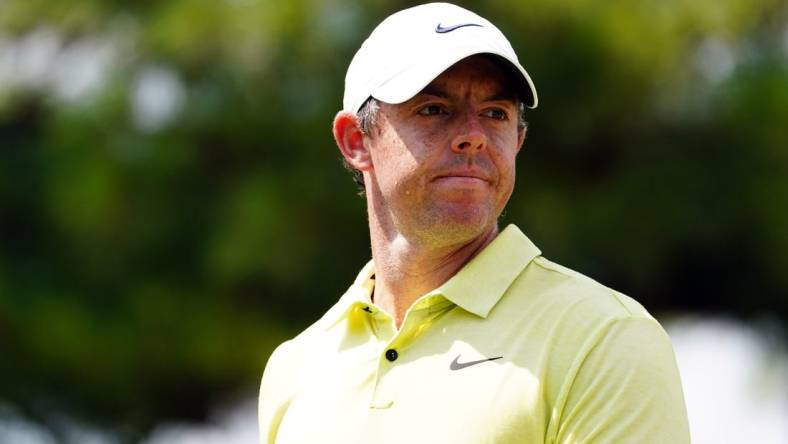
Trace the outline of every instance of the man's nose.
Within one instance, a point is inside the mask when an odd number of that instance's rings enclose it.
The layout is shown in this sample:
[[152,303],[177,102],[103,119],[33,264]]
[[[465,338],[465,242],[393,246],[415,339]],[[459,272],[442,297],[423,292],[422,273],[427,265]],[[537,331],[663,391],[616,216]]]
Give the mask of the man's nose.
[[474,115],[468,115],[462,123],[457,134],[452,141],[451,145],[452,149],[455,153],[473,155],[482,151],[486,148],[487,142],[487,137],[481,126],[478,116]]

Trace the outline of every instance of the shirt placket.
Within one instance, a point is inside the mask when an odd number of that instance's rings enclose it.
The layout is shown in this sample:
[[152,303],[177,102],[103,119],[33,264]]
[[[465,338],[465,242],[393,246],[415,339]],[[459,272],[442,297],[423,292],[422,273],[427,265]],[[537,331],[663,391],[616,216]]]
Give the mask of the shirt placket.
[[446,302],[444,298],[439,296],[433,296],[416,302],[408,311],[398,332],[391,316],[371,305],[364,308],[369,316],[372,329],[377,338],[377,367],[374,378],[374,383],[370,408],[374,410],[382,410],[390,408],[395,402],[392,385],[387,380],[389,375],[401,362],[411,344],[429,328],[429,320],[435,317],[436,312],[445,312],[449,303],[436,303],[436,298]]

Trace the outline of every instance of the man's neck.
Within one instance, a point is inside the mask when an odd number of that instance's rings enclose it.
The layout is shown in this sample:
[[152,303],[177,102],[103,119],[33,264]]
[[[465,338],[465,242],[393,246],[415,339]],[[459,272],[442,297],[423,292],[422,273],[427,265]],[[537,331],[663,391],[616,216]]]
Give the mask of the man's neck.
[[410,239],[399,233],[384,233],[380,231],[381,227],[371,221],[370,226],[371,243],[375,269],[374,303],[392,316],[398,329],[401,325],[406,312],[417,298],[443,284],[453,276],[497,236],[498,230],[495,225],[475,238],[448,245],[439,246],[429,245]]

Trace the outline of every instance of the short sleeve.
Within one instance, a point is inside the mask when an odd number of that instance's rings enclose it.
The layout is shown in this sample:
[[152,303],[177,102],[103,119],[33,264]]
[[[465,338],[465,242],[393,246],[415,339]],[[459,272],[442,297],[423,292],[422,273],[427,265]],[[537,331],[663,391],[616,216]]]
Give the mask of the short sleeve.
[[650,443],[681,444],[690,442],[686,409],[679,375],[672,346],[667,335],[660,325],[652,318],[629,318],[614,321],[601,333],[599,338],[582,360],[572,382],[563,407],[555,443],[565,444],[596,443]]

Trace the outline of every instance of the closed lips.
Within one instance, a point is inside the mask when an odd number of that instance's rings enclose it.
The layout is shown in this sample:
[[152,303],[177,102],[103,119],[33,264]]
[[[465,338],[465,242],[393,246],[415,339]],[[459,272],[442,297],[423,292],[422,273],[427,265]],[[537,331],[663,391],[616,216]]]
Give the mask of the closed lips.
[[457,173],[451,173],[443,174],[436,176],[434,180],[449,179],[471,179],[478,180],[486,182],[490,182],[490,179],[486,175],[474,173],[459,172]]

